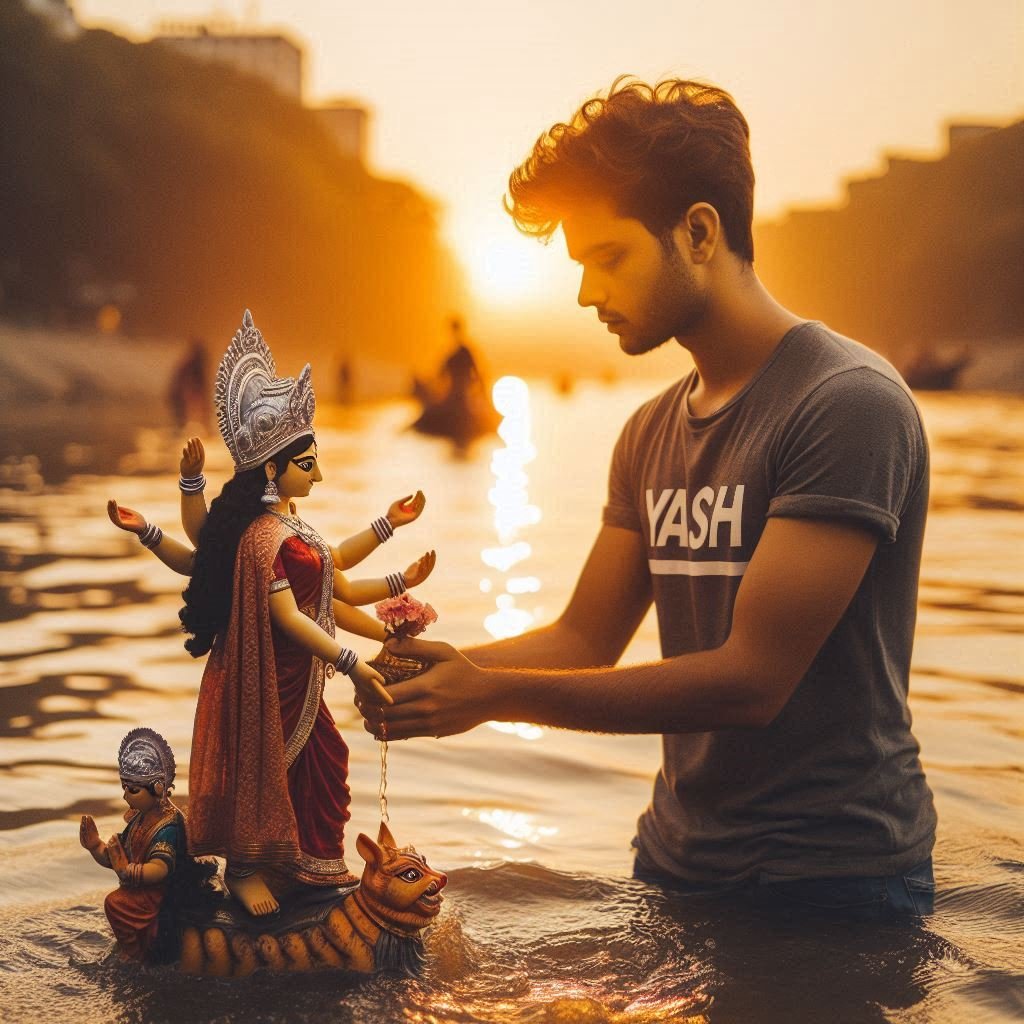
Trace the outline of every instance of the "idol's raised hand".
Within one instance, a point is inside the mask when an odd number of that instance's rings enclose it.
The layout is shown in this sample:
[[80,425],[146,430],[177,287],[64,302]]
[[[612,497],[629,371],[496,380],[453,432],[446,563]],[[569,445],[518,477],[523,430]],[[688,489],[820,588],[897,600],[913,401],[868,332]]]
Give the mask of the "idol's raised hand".
[[114,499],[110,499],[107,504],[108,516],[113,524],[120,529],[139,535],[145,531],[148,525],[146,519],[140,514],[129,508],[119,506]]
[[127,878],[130,865],[119,836],[114,834],[107,842],[107,851],[111,867],[123,881]]
[[436,562],[436,554],[435,550],[430,550],[409,566],[404,574],[407,587],[411,588],[420,584],[425,581],[432,571]]
[[393,527],[397,528],[414,522],[421,514],[425,506],[425,497],[422,491],[418,491],[413,495],[409,495],[392,503],[388,510],[387,517]]
[[205,464],[205,449],[199,437],[190,437],[183,446],[180,464],[180,473],[183,478],[193,478],[201,475]]
[[91,852],[96,848],[103,845],[98,833],[97,827],[93,818],[89,815],[82,815],[80,826],[80,843],[83,848]]

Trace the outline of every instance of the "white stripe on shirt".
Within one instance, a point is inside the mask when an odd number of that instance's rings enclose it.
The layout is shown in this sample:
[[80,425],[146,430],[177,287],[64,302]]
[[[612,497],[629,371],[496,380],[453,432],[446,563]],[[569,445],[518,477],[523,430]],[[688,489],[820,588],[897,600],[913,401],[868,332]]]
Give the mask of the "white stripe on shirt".
[[649,566],[650,572],[655,575],[718,576],[743,576],[750,562],[672,560],[660,559],[649,559]]

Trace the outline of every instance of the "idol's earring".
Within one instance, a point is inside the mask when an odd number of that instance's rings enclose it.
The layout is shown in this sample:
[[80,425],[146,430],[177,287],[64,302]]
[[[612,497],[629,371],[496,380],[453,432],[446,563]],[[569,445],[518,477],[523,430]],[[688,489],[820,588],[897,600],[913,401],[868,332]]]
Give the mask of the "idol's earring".
[[279,501],[279,493],[275,482],[272,478],[268,478],[264,492],[261,498],[261,502],[267,506],[276,505]]

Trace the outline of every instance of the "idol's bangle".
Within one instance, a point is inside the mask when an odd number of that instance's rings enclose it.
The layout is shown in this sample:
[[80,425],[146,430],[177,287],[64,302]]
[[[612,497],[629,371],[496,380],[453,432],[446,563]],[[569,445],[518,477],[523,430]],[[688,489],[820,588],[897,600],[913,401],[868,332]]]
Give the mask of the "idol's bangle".
[[159,527],[154,524],[147,524],[146,528],[138,535],[141,544],[146,548],[151,550],[158,546],[163,537],[163,532]]
[[358,656],[357,652],[349,648],[342,646],[337,658],[333,664],[336,670],[345,675],[349,675],[354,668],[358,660]]
[[397,572],[386,575],[385,580],[392,597],[398,597],[408,589],[406,579],[403,572]]
[[379,543],[383,544],[394,535],[394,527],[386,516],[381,516],[371,522],[371,528],[375,534]]
[[188,495],[200,493],[204,491],[206,484],[206,478],[201,472],[198,476],[192,477],[179,476],[179,490],[184,494]]

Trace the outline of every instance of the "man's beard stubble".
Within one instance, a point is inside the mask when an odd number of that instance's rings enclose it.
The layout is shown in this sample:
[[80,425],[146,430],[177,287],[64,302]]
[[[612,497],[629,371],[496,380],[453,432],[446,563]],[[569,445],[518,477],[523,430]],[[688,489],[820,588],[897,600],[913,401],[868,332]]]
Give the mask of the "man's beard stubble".
[[673,239],[662,247],[663,255],[657,279],[652,289],[648,306],[650,327],[640,336],[620,336],[620,348],[629,355],[640,355],[655,350],[671,339],[682,339],[696,332],[706,319],[708,307],[708,293],[700,290],[692,271],[682,258]]

